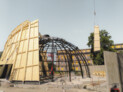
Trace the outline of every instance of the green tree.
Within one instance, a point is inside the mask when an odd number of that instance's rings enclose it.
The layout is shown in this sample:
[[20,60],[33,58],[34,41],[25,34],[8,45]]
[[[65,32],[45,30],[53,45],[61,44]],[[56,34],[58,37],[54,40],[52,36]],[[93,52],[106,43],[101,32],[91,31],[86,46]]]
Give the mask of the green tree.
[[111,49],[112,44],[113,46],[114,44],[113,40],[111,40],[111,36],[109,34],[106,30],[101,30],[100,33],[100,41],[101,45],[100,43],[101,49],[99,52],[94,52],[94,33],[91,33],[89,37],[88,38],[88,43],[87,44],[90,48],[91,46],[91,57],[93,60],[94,64],[99,65],[103,65],[104,63],[103,51],[115,51],[112,47]]

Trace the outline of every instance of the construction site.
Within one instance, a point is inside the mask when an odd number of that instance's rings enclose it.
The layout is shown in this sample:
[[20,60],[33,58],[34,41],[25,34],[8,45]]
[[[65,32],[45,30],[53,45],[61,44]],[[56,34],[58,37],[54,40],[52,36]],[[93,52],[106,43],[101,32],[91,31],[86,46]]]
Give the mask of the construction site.
[[[87,92],[106,92],[107,90],[108,78],[111,78],[111,76],[106,79],[106,70],[108,75],[110,71],[110,66],[108,72],[106,65],[95,65],[89,62],[87,58],[85,53],[76,46],[69,42],[61,38],[55,37],[53,37],[47,34],[48,35],[42,35],[39,31],[39,22],[40,21],[36,20],[32,22],[26,21],[22,23],[13,30],[9,36],[4,47],[4,50],[0,60],[0,89],[5,91],[6,92],[25,92],[29,91],[34,92],[34,91],[41,92],[51,92],[55,91],[60,92],[82,92],[80,91]],[[99,27],[95,25],[94,30],[94,34],[95,39],[94,43],[95,49],[94,47],[95,52],[100,50],[100,46]],[[104,55],[105,59],[105,61],[109,61],[108,57]],[[110,52],[105,52],[106,54]],[[108,62],[107,65],[109,64]]]
[[[59,90],[59,92],[67,92],[72,92],[73,88],[75,88],[73,92],[79,88],[85,90],[89,85],[92,89],[89,90],[95,90],[94,86],[95,87],[98,86],[106,82],[105,77],[105,72],[104,68],[99,67],[95,68],[93,66],[89,66],[89,64],[85,56],[81,50],[76,46],[72,44],[61,38],[49,36],[50,35],[42,35],[39,31],[38,20],[36,20],[32,22],[26,21],[22,23],[13,30],[9,36],[4,48],[3,54],[2,54],[0,62],[0,70],[1,86],[9,88],[9,90],[15,88],[24,88],[40,89],[40,86],[42,91],[43,92],[48,92],[48,90]],[[98,27],[95,27],[95,30],[98,30]],[[98,68],[100,68],[100,69],[101,70],[97,69]],[[100,66],[103,67],[105,66]],[[54,91],[49,91],[52,92]]]

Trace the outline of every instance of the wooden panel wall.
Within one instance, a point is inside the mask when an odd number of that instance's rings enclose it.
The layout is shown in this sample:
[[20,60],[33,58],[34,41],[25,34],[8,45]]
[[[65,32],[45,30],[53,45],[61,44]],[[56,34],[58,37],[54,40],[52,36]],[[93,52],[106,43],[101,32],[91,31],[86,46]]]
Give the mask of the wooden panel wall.
[[39,81],[39,39],[38,20],[36,20],[32,22],[27,21],[18,26],[16,29],[14,29],[8,38],[8,40],[7,40],[3,54],[1,58],[1,60],[0,64],[13,64],[13,67],[11,73],[10,80],[25,81]]

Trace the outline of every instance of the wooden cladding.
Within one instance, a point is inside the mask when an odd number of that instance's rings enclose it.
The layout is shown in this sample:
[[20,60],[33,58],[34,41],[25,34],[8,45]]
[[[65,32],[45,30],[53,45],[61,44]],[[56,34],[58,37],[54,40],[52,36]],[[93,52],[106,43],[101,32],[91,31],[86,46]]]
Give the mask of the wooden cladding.
[[13,64],[12,71],[11,70],[10,80],[19,81],[39,81],[39,26],[38,20],[36,20],[32,22],[26,21],[21,24],[15,28],[9,36],[4,48],[3,54],[0,61],[0,65],[9,64]]

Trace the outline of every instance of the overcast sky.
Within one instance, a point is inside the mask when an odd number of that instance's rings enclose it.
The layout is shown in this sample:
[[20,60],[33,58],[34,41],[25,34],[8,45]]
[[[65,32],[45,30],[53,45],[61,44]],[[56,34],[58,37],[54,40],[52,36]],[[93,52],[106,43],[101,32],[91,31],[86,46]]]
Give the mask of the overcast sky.
[[[8,36],[15,27],[21,23],[26,20],[32,21],[36,19],[39,19],[39,30],[42,35],[47,34],[51,35],[52,36],[63,38],[77,46],[81,49],[88,48],[88,46],[86,45],[88,41],[88,37],[90,34],[94,29],[94,14],[93,16],[94,8],[94,0],[0,0],[0,51],[4,50],[4,46]],[[95,0],[96,12],[96,24],[99,25],[100,29],[106,29],[110,34],[115,43],[123,43],[123,0]]]

